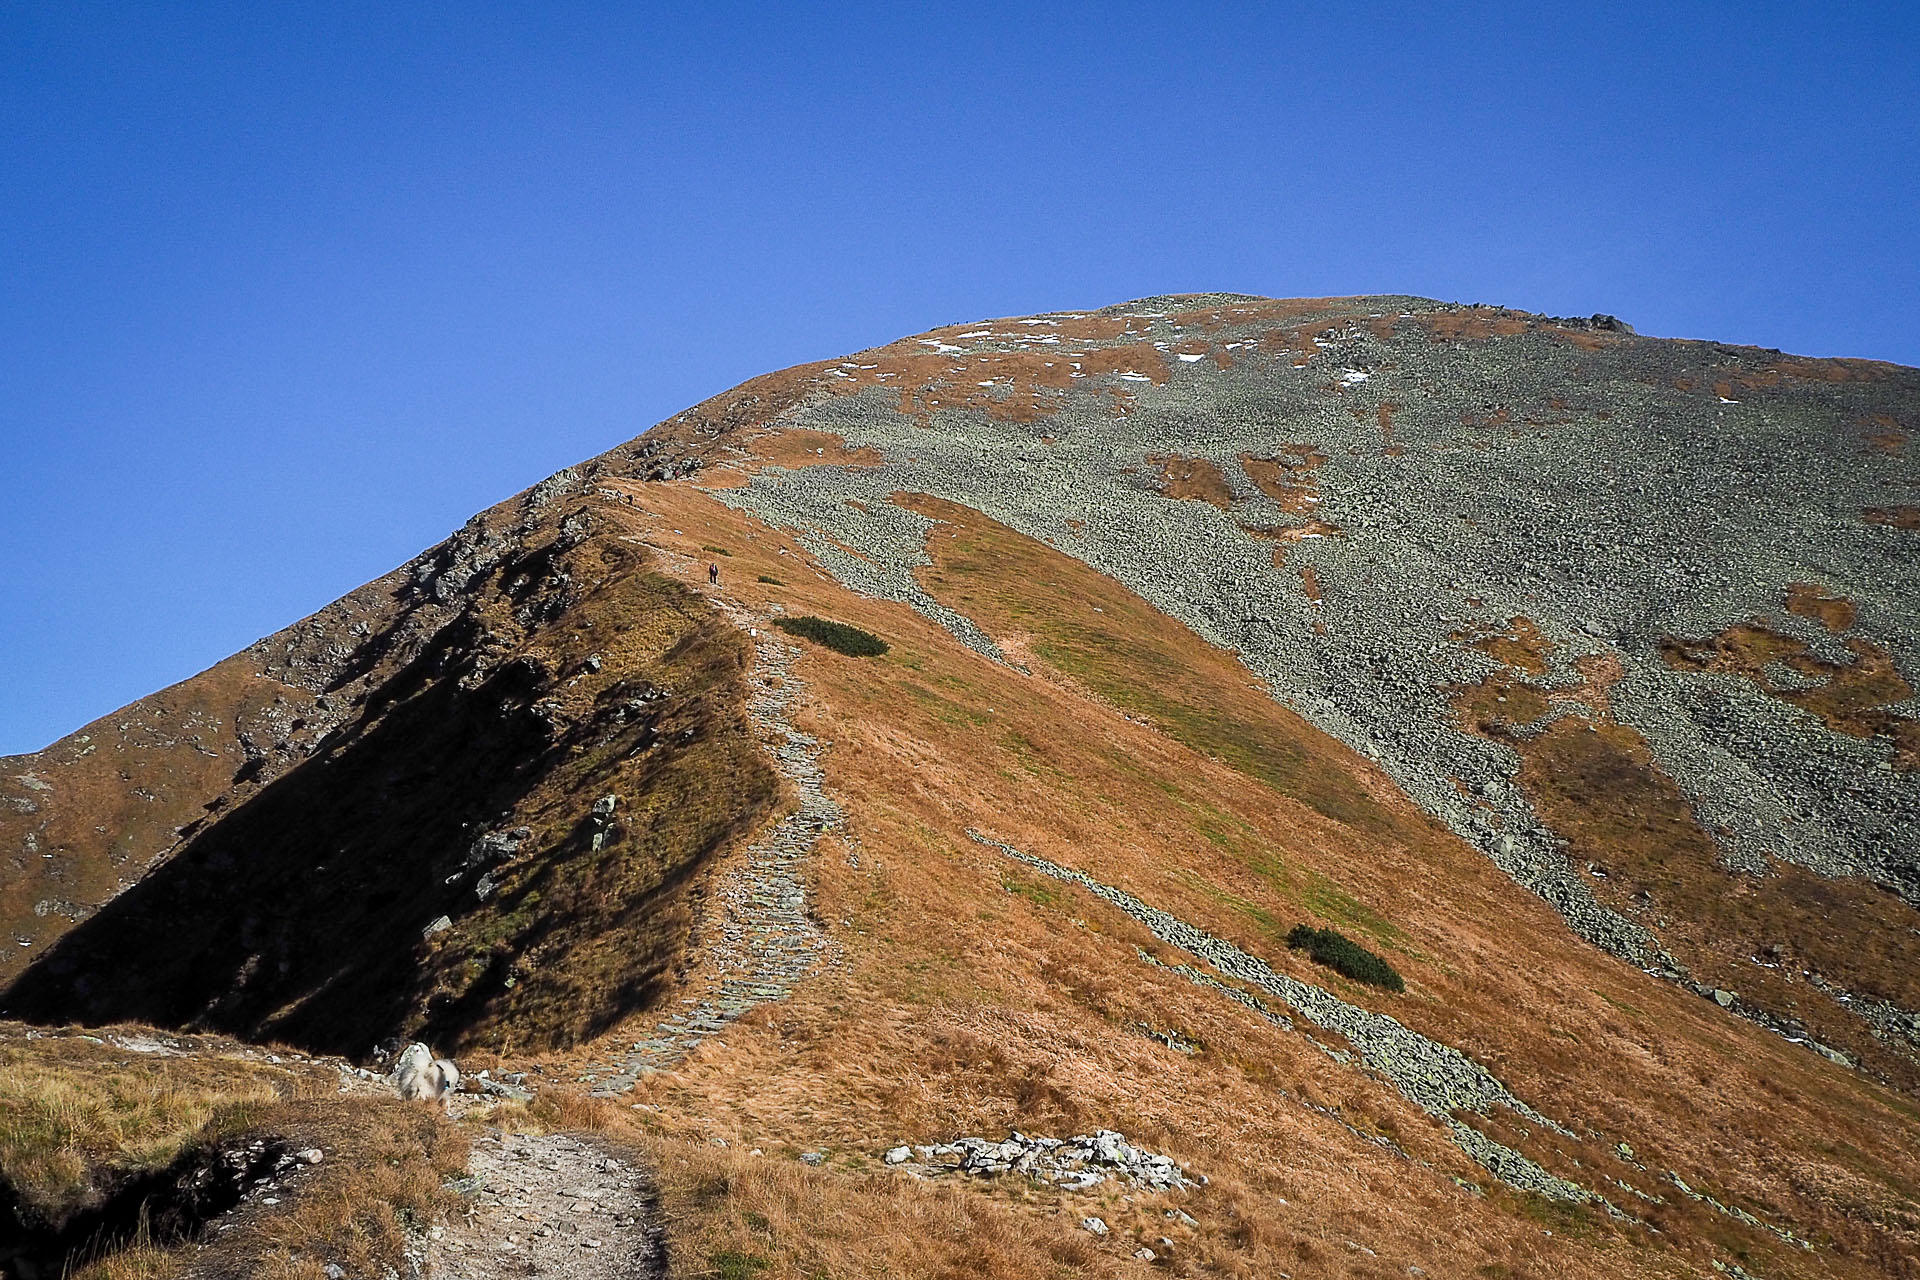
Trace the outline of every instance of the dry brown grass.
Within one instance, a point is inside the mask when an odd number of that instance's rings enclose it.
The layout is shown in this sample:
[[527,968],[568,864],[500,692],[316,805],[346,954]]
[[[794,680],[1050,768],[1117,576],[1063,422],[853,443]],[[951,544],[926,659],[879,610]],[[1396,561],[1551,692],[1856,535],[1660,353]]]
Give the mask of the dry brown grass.
[[722,455],[721,463],[702,472],[701,483],[708,488],[727,488],[743,484],[765,466],[774,465],[790,469],[802,469],[827,465],[858,468],[878,466],[885,461],[882,452],[870,446],[849,447],[841,436],[815,430],[786,428],[755,435],[743,432],[730,437],[730,446],[739,456]]
[[146,1171],[166,1167],[189,1145],[232,1133],[253,1124],[268,1104],[322,1087],[298,1073],[232,1057],[170,1058],[129,1052],[72,1035],[50,1035],[30,1040],[10,1026],[0,1047],[0,1175],[30,1209],[55,1222],[96,1197],[102,1174]]
[[[1702,1272],[1717,1258],[1768,1276],[1898,1274],[1918,1242],[1915,1119],[1909,1103],[1579,943],[1555,914],[1418,811],[1371,765],[1275,704],[1240,665],[1102,576],[965,508],[910,498],[936,519],[924,585],[1029,663],[1032,677],[989,663],[904,606],[852,596],[787,539],[679,483],[635,488],[640,505],[609,510],[625,533],[665,548],[658,565],[703,591],[706,545],[729,547],[725,591],[745,603],[844,619],[888,640],[889,654],[860,662],[809,649],[796,668],[808,691],[797,718],[824,743],[827,783],[849,816],[811,862],[811,904],[844,958],[610,1106],[544,1091],[535,1106],[498,1113],[508,1125],[587,1129],[648,1152],[659,1167],[679,1267],[696,1276],[724,1259],[765,1258],[763,1276],[1145,1274],[1127,1255],[1168,1235],[1162,1269],[1192,1276],[1406,1275],[1657,1276]],[[1358,1004],[1376,1007],[1488,1064],[1519,1093],[1586,1137],[1572,1141],[1490,1121],[1493,1133],[1589,1185],[1614,1176],[1668,1197],[1653,1232],[1503,1193],[1398,1093],[1234,1003],[1139,961],[1135,948],[1182,960],[1129,919],[1079,891],[1028,875],[964,836],[968,825],[1101,877]],[[1171,1200],[1109,1188],[1074,1198],[1015,1182],[918,1183],[879,1164],[886,1146],[1009,1129],[1062,1134],[1107,1124],[1207,1175],[1208,1185]],[[1383,997],[1314,968],[1279,941],[1295,922],[1333,925],[1379,948],[1409,980],[1405,996]],[[1672,1196],[1661,1169],[1823,1241],[1813,1258]],[[1178,1030],[1201,1049],[1182,1055],[1143,1036],[1139,1025]],[[541,1062],[557,1083],[582,1059],[558,1052]],[[1087,1212],[1114,1225],[1104,1242],[1077,1231]],[[650,1028],[655,1011],[610,1031],[618,1043]],[[1612,1152],[1623,1139],[1655,1173],[1637,1171]],[[1492,1189],[1485,1199],[1460,1190],[1455,1177]]]
[[[1758,623],[1741,623],[1700,641],[1669,639],[1662,644],[1662,657],[1676,669],[1724,672],[1743,676],[1767,694],[1795,705],[1817,717],[1833,731],[1861,738],[1881,737],[1896,745],[1895,767],[1911,770],[1918,762],[1902,747],[1910,738],[1912,721],[1889,710],[1913,696],[1913,688],[1897,669],[1888,650],[1856,636],[1844,641],[1855,656],[1851,663],[1834,663],[1815,657],[1805,643]],[[1768,673],[1775,662],[1814,682],[1807,687],[1782,685]]]
[[1233,493],[1219,467],[1208,459],[1172,455],[1150,460],[1160,465],[1162,476],[1161,493],[1173,499],[1204,501],[1222,510],[1231,509]]
[[1545,676],[1548,671],[1547,661],[1555,647],[1541,632],[1532,619],[1517,615],[1502,626],[1486,624],[1452,635],[1454,640],[1486,653],[1498,661],[1536,677]]
[[320,1280],[325,1261],[338,1261],[354,1274],[376,1274],[400,1263],[407,1231],[436,1221],[453,1202],[444,1181],[465,1168],[466,1142],[436,1109],[367,1094],[341,1095],[333,1067],[289,1058],[275,1064],[231,1041],[187,1036],[185,1054],[143,1053],[121,1048],[108,1035],[154,1035],[148,1028],[122,1027],[97,1037],[75,1031],[30,1033],[14,1024],[0,1024],[0,1175],[43,1224],[56,1225],[94,1206],[131,1176],[166,1169],[183,1157],[227,1141],[264,1137],[294,1147],[319,1147],[326,1157],[284,1191],[281,1206],[246,1203],[228,1219],[228,1229],[202,1243],[158,1244],[144,1238],[80,1268],[75,1280],[160,1280],[175,1276]]
[[1427,327],[1435,341],[1481,341],[1524,334],[1538,322],[1524,313],[1489,307],[1472,307],[1448,311],[1426,312],[1415,318]]
[[[207,817],[206,804],[230,789],[244,758],[234,740],[235,725],[289,691],[277,682],[258,676],[245,657],[234,657],[191,680],[162,691],[85,726],[38,756],[6,758],[0,765],[0,778],[31,773],[48,789],[23,791],[32,811],[0,805],[0,843],[11,849],[32,848],[40,854],[0,865],[0,933],[34,941],[33,947],[7,946],[0,958],[0,984],[4,984],[78,920],[177,842],[177,829]],[[139,776],[138,793],[125,779]]]
[[[812,1229],[860,1235],[865,1266],[885,1268],[901,1218],[867,1182],[858,1196],[828,1189],[874,1174],[885,1146],[1016,1127],[1045,1134],[1108,1123],[1210,1175],[1210,1186],[1183,1203],[1203,1225],[1175,1249],[1175,1271],[1210,1275],[1429,1274],[1658,1275],[1743,1251],[1756,1274],[1805,1273],[1797,1254],[1697,1207],[1669,1204],[1658,1238],[1555,1214],[1522,1198],[1462,1196],[1449,1177],[1486,1180],[1405,1100],[1240,1008],[1137,961],[1135,945],[1178,959],[1128,920],[1076,891],[1028,877],[963,836],[967,824],[1099,875],[1311,981],[1339,981],[1290,955],[1275,936],[1302,919],[1376,940],[1410,982],[1394,1016],[1472,1054],[1592,1141],[1543,1143],[1497,1123],[1495,1132],[1570,1177],[1618,1176],[1658,1193],[1661,1185],[1610,1155],[1613,1140],[1727,1198],[1844,1243],[1817,1260],[1823,1273],[1886,1273],[1886,1248],[1910,1248],[1916,1157],[1910,1113],[1865,1082],[1575,942],[1555,915],[1417,812],[1365,762],[1289,717],[1235,663],[1087,568],[961,508],[910,499],[937,519],[923,582],[1031,665],[1031,679],[981,660],[905,607],[855,597],[781,548],[784,538],[675,485],[647,490],[660,526],[735,548],[734,594],[848,620],[889,640],[891,653],[863,663],[810,653],[803,725],[831,744],[824,764],[858,845],[829,839],[815,865],[815,909],[846,949],[846,963],[730,1028],[674,1071],[642,1081],[625,1119],[698,1164],[761,1148],[766,1162],[824,1150],[825,1173],[795,1174],[793,1215]],[[1057,1227],[1091,1210],[1150,1241],[1168,1225],[1160,1208],[1019,1194],[1020,1188],[968,1183],[957,1189]],[[727,1197],[683,1206],[708,1249],[745,1249],[753,1237]],[[1135,1023],[1180,1029],[1205,1047],[1189,1058],[1141,1038]],[[1393,1136],[1413,1161],[1368,1143],[1313,1107],[1335,1108],[1355,1129]],[[786,1244],[762,1248],[780,1275],[805,1275],[806,1254]],[[1338,821],[1313,808],[1349,786],[1367,802]],[[1291,740],[1320,778],[1289,780],[1282,743]],[[1371,1004],[1368,990],[1341,986],[1345,999]],[[788,585],[748,584],[763,569]]]
[[[1677,785],[1660,770],[1642,737],[1609,717],[1605,686],[1619,676],[1618,663],[1590,662],[1581,669],[1590,686],[1577,695],[1597,712],[1597,723],[1564,717],[1537,734],[1521,731],[1567,693],[1547,694],[1516,674],[1545,675],[1544,651],[1532,644],[1488,645],[1476,645],[1516,669],[1455,691],[1455,703],[1467,728],[1508,742],[1522,757],[1520,782],[1546,821],[1568,841],[1575,865],[1596,867],[1595,891],[1602,900],[1650,927],[1696,977],[1805,1024],[1818,1039],[1847,1048],[1906,1088],[1920,1081],[1912,1062],[1877,1041],[1867,1026],[1803,978],[1809,970],[1851,991],[1875,994],[1909,1008],[1920,998],[1920,949],[1913,944],[1916,914],[1900,900],[1862,879],[1827,879],[1789,863],[1776,864],[1765,876],[1750,876],[1728,869]],[[1811,591],[1795,597],[1802,608],[1836,619],[1841,602]]]
[[[603,522],[585,541],[560,547],[536,531],[521,556],[470,587],[466,617],[440,640],[434,659],[377,688],[331,746],[238,804],[170,861],[66,935],[57,964],[36,965],[6,995],[20,1016],[136,1020],[220,1029],[356,1055],[388,1036],[416,1037],[462,1052],[478,1046],[511,1052],[576,1045],[662,997],[687,945],[691,886],[701,867],[753,829],[778,800],[777,780],[748,731],[744,708],[747,638]],[[481,896],[463,859],[480,827],[530,831],[514,856],[487,867],[494,891]],[[557,579],[572,585],[540,603],[537,624],[525,624],[532,586]],[[618,808],[605,828],[588,829],[591,806],[611,794]],[[423,926],[444,912],[451,926],[427,934]],[[174,945],[183,932],[199,939],[191,949]]]
[[1310,444],[1279,445],[1276,457],[1270,458],[1242,455],[1240,460],[1243,471],[1255,486],[1290,514],[1309,514],[1319,500],[1316,473],[1326,461],[1326,456]]
[[1865,440],[1871,450],[1891,456],[1899,456],[1903,451],[1911,434],[1905,426],[1890,414],[1873,414],[1866,419],[1865,425],[1868,429]]
[[1815,583],[1794,583],[1789,585],[1785,606],[1788,612],[1820,621],[1830,631],[1837,633],[1850,629],[1854,625],[1856,610],[1852,603],[1844,597],[1833,594]]
[[[883,386],[899,392],[899,412],[925,420],[942,409],[972,409],[1004,421],[1030,423],[1057,411],[1074,382],[1125,373],[1139,374],[1161,384],[1170,376],[1163,353],[1149,343],[1072,347],[1072,325],[1062,325],[1063,344],[1042,349],[987,351],[968,354],[940,353],[916,338],[866,352],[851,362],[847,377],[827,380],[823,385],[839,394],[851,394],[866,386]],[[940,330],[927,336],[935,341],[957,336],[958,330]],[[1114,388],[1117,410],[1131,399],[1122,388]],[[1104,319],[1097,327],[1104,331],[1112,326]]]

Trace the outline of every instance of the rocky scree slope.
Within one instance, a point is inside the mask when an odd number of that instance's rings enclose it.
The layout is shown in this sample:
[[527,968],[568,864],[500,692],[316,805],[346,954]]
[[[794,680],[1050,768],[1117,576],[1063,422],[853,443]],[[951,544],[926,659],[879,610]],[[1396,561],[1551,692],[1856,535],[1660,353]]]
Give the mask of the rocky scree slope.
[[[784,528],[852,589],[911,604],[993,657],[993,644],[924,589],[932,519],[903,494],[961,503],[1107,573],[1241,659],[1287,707],[1380,763],[1417,802],[1557,909],[1581,936],[1807,1043],[1911,1083],[1920,1045],[1912,908],[1920,902],[1920,725],[1913,700],[1920,573],[1913,504],[1920,479],[1906,437],[1920,411],[1920,371],[1641,336],[1606,317],[1571,321],[1401,297],[1295,301],[1211,297],[1146,300],[1107,309],[953,327],[801,372],[773,423],[832,444],[804,466],[767,465],[715,482],[720,500]],[[744,433],[717,409],[686,415],[631,450],[661,476],[727,466]]]

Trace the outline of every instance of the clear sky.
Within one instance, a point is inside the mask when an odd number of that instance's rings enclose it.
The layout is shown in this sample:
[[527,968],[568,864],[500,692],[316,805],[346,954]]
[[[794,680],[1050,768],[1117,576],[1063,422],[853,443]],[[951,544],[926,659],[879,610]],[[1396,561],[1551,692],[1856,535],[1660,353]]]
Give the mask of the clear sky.
[[1920,364],[1920,5],[1580,5],[661,5],[94,4],[0,0],[0,753],[34,750],[108,710],[203,668],[407,559],[492,502],[751,375],[957,321],[1212,289],[1282,296],[1399,291],[1563,314],[1614,312],[1644,331]]

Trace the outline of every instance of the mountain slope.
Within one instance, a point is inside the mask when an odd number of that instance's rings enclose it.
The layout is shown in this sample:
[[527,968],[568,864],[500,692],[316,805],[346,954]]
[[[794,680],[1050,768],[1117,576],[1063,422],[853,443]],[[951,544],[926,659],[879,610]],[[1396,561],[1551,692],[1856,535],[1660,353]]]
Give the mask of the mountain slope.
[[[362,1053],[384,1035],[428,1033],[624,1101],[610,1120],[653,1149],[688,1252],[766,1259],[781,1272],[1122,1274],[1140,1249],[1180,1274],[1673,1274],[1715,1263],[1760,1274],[1914,1274],[1920,1228],[1914,735],[1915,469],[1904,438],[1920,407],[1915,370],[1641,337],[1604,318],[1574,322],[1397,297],[1287,301],[1211,295],[951,328],[746,384],[486,514],[418,562],[229,662],[8,767],[0,902],[19,941],[4,1009],[37,1020],[135,1018]],[[1110,1126],[1208,1180],[1187,1191],[1056,1191],[996,1177],[921,1191],[878,1153],[1011,1129],[1062,1137]],[[1287,945],[1294,925],[1337,928],[1404,976],[1402,993],[1355,982]],[[884,656],[856,659],[770,629],[793,614],[845,620],[886,640]]]

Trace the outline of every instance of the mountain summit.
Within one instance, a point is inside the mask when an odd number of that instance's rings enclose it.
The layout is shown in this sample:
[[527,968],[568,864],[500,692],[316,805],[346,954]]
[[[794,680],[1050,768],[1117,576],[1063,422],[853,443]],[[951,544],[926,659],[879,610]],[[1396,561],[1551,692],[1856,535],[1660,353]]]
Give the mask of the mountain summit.
[[654,1169],[676,1266],[687,1274],[1118,1275],[1920,1275],[1920,611],[1920,370],[1641,335],[1609,316],[1567,319],[1399,296],[1283,300],[1210,293],[963,325],[750,381],[483,513],[423,556],[215,667],[0,768],[0,1010],[25,1024],[136,1024],[366,1063],[379,1045],[413,1038],[514,1076]]

